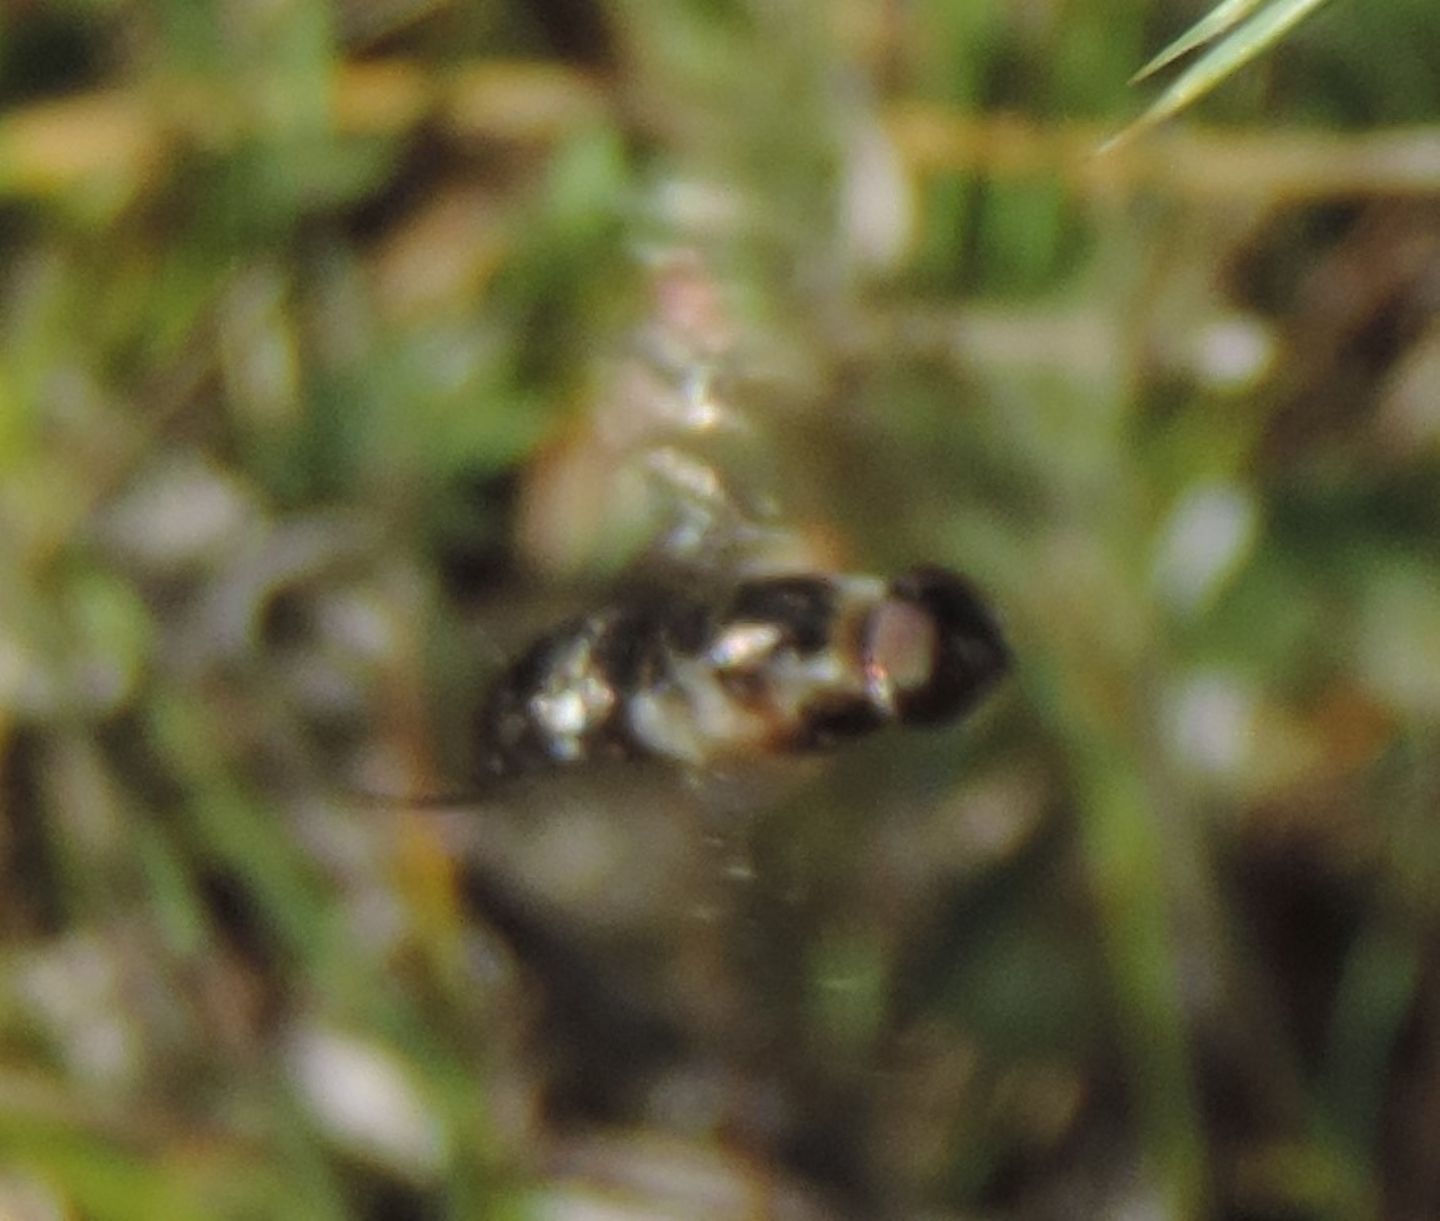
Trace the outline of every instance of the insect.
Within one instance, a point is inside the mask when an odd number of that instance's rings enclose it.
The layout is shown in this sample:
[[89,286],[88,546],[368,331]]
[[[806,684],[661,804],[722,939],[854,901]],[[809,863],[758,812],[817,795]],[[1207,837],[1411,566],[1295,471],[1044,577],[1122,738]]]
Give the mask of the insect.
[[[977,706],[1010,669],[1010,652],[986,601],[963,576],[933,565],[885,576],[850,573],[825,528],[791,515],[798,495],[766,430],[788,406],[784,394],[770,395],[751,333],[732,321],[704,261],[680,251],[655,266],[655,305],[636,341],[612,358],[587,407],[526,472],[515,533],[531,569],[564,576],[571,559],[606,553],[605,529],[621,518],[634,549],[621,552],[616,592],[594,608],[543,633],[500,669],[472,723],[469,793],[495,798],[484,826],[468,816],[445,825],[462,863],[465,904],[495,930],[539,983],[545,1105],[557,1116],[604,1123],[673,1092],[675,1081],[723,1081],[714,1103],[687,1087],[714,1128],[746,1132],[746,1143],[789,1142],[812,1105],[795,1083],[813,1080],[784,1015],[807,1013],[811,972],[792,965],[787,947],[809,919],[801,873],[768,858],[753,812],[771,799],[792,755],[821,753],[883,729],[952,722]],[[749,1097],[755,1088],[798,1119],[794,1130],[754,1124]],[[592,777],[584,769],[607,761],[621,766]]]
[[481,716],[482,771],[494,777],[604,759],[657,758],[697,768],[755,753],[819,751],[890,724],[931,724],[964,715],[1004,675],[1009,653],[990,613],[966,580],[942,568],[920,568],[889,581],[858,575],[788,575],[751,579],[711,602],[679,595],[607,607],[543,636],[498,680]]
[[[495,681],[478,719],[479,773],[482,781],[606,760],[660,760],[698,771],[767,754],[817,752],[888,725],[930,724],[957,718],[975,706],[1008,669],[1009,652],[983,600],[962,576],[933,566],[889,578],[817,571],[801,532],[785,521],[771,488],[745,499],[734,491],[736,470],[705,457],[704,442],[720,430],[756,450],[765,438],[731,395],[742,342],[701,259],[684,252],[660,263],[655,272],[656,305],[647,330],[607,391],[600,392],[571,449],[573,482],[606,492],[581,518],[603,521],[627,476],[651,488],[655,514],[651,554],[683,579],[668,583],[686,592],[645,592],[618,599],[539,637]],[[585,471],[599,460],[601,477]]]

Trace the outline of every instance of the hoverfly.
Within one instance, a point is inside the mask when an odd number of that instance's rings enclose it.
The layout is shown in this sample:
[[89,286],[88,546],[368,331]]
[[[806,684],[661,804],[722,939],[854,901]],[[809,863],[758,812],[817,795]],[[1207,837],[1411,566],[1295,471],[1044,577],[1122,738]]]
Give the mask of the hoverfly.
[[[750,353],[700,258],[672,251],[655,265],[655,307],[638,337],[578,421],[570,446],[544,456],[553,469],[536,471],[520,530],[530,553],[586,553],[594,523],[644,502],[650,517],[628,535],[649,541],[611,597],[541,633],[500,668],[473,722],[472,793],[505,789],[483,824],[467,815],[446,827],[464,876],[466,903],[541,983],[537,1036],[546,1048],[543,1093],[549,1111],[568,1120],[668,1123],[647,1107],[678,1096],[764,1147],[778,1136],[728,1100],[747,1093],[781,1098],[802,1123],[812,1103],[786,1075],[803,1057],[787,1058],[804,1040],[776,1039],[778,1064],[753,1063],[747,1041],[783,1030],[764,995],[784,996],[805,974],[791,971],[777,986],[767,973],[783,962],[765,906],[784,891],[783,925],[802,923],[791,888],[754,848],[752,813],[774,764],[835,748],[885,728],[933,725],[964,717],[1004,678],[1011,656],[987,603],[964,577],[938,566],[918,566],[891,577],[846,572],[793,521],[765,472],[767,436],[735,385]],[[727,1089],[708,1102],[696,1073],[716,1072]],[[618,765],[599,777],[579,774],[607,762]]]
[[732,474],[698,453],[695,441],[720,429],[740,434],[753,449],[764,440],[727,392],[741,341],[700,258],[689,251],[662,258],[655,269],[655,308],[609,392],[598,394],[577,445],[607,453],[609,476],[617,482],[639,473],[663,504],[652,550],[671,569],[695,573],[681,588],[626,595],[544,633],[501,672],[485,702],[477,728],[481,782],[604,760],[659,760],[697,771],[764,755],[818,752],[889,725],[927,725],[958,718],[976,706],[1008,669],[1009,654],[996,621],[968,580],[940,567],[920,567],[890,579],[815,570],[769,488],[743,497],[732,490]]
[[697,769],[759,752],[816,752],[891,724],[923,725],[958,717],[976,705],[1008,668],[1008,654],[998,629],[979,597],[964,579],[942,568],[919,568],[888,581],[860,575],[795,574],[745,580],[716,600],[663,595],[609,606],[540,637],[497,681],[480,719],[481,770],[495,777],[604,759],[662,759]]

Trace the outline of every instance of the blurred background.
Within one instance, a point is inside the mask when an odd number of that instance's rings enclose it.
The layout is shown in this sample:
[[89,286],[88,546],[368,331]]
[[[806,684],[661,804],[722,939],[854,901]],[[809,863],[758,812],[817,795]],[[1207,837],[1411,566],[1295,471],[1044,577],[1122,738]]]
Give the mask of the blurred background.
[[[166,0],[9,0],[0,17],[0,1217],[17,1221],[221,1218],[825,1218],[1425,1221],[1440,1214],[1440,9],[1430,0],[1332,4],[1175,123],[1096,154],[1156,93],[1130,74],[1205,12],[1202,0]],[[968,572],[1008,624],[1015,675],[969,725],[882,735],[792,775],[687,781],[641,768],[547,780],[440,809],[389,799],[465,788],[477,693],[520,643],[659,564],[687,563],[684,523],[721,538],[728,504],[704,500],[716,471],[794,542],[804,565],[886,573],[930,561]],[[719,416],[691,411],[695,361],[726,367]]]

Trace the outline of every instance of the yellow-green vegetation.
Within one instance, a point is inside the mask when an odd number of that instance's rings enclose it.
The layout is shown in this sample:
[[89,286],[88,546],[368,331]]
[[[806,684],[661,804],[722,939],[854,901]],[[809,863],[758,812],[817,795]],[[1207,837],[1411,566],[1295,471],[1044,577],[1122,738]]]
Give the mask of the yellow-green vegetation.
[[[1434,0],[1222,5],[1208,27],[1195,4],[921,0],[31,0],[0,11],[0,1218],[933,1218],[1411,1221],[1440,1215],[1440,11]],[[614,493],[592,407],[646,323],[655,250],[696,250],[756,353],[733,464],[764,454],[823,554],[877,573],[933,561],[970,573],[1008,624],[1016,675],[971,725],[869,741],[777,785],[730,775],[695,787],[636,768],[434,810],[378,799],[463,784],[476,694],[515,645],[644,564],[604,535]],[[1177,38],[1178,53],[1214,41],[1147,116],[1135,69]]]

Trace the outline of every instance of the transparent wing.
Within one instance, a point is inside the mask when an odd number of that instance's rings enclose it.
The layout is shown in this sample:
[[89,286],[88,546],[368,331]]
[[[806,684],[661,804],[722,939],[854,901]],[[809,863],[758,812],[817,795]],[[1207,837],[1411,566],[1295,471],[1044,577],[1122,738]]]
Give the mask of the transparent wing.
[[720,278],[696,246],[677,245],[650,251],[642,261],[649,308],[640,323],[611,356],[600,361],[593,390],[568,431],[529,475],[521,514],[520,545],[527,557],[543,570],[563,580],[600,569],[618,586],[722,584],[748,573],[810,570],[825,563],[814,541],[799,529],[780,489],[779,465],[764,414],[741,402],[763,402],[771,414],[793,398],[771,344],[740,321],[733,302],[740,285]]

